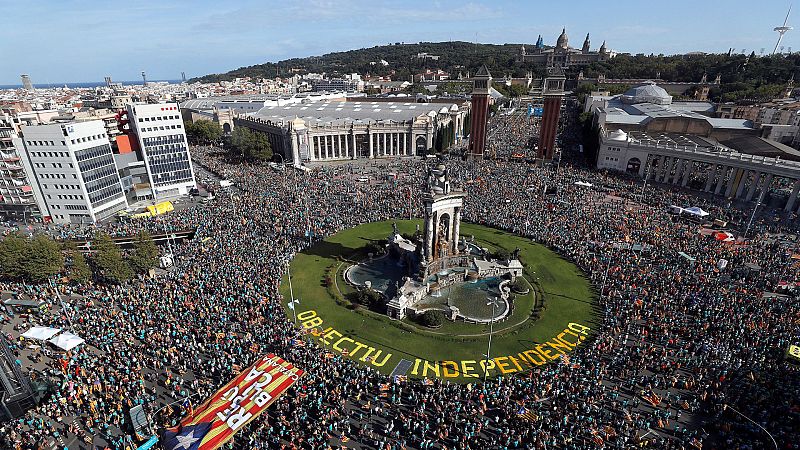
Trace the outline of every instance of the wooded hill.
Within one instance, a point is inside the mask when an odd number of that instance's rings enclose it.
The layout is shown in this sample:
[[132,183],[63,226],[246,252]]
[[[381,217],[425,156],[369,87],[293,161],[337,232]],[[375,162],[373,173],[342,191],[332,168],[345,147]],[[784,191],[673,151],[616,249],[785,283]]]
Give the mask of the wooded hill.
[[[479,44],[456,41],[451,42],[404,44],[399,43],[302,58],[296,58],[239,68],[225,73],[207,75],[190,81],[214,82],[242,77],[269,78],[292,75],[292,71],[326,73],[333,76],[350,73],[390,76],[394,80],[409,80],[412,74],[429,69],[442,69],[455,78],[459,73],[472,74],[483,64],[487,65],[495,78],[500,78],[506,74],[520,77],[531,71],[536,76],[542,76],[545,68],[529,63],[521,63],[516,61],[521,44]],[[710,92],[713,100],[763,100],[772,98],[781,92],[792,75],[800,82],[800,53],[784,56],[758,56],[753,53],[749,55],[739,54],[636,55],[622,54],[606,62],[594,63],[582,69],[586,77],[593,78],[602,73],[607,78],[655,78],[657,74],[666,81],[699,81],[705,73],[710,81],[720,74],[723,86]],[[415,58],[419,52],[439,56],[438,60]],[[574,80],[581,68],[572,68],[567,71],[567,77]],[[380,65],[381,60],[388,61],[388,66]]]

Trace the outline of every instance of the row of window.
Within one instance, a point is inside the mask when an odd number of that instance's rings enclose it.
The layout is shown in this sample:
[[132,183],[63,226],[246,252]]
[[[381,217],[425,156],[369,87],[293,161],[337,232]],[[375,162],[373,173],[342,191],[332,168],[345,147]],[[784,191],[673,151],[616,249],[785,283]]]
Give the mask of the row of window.
[[[46,163],[33,163],[35,168],[46,168]],[[63,168],[64,166],[60,163],[51,163],[52,168]],[[73,168],[74,167],[72,163],[67,163],[67,164],[69,168]]]
[[617,147],[607,147],[608,151],[619,152],[621,151],[621,148]]
[[[77,185],[67,185],[55,184],[51,186],[53,189],[62,190],[69,190],[67,189],[79,190],[81,186]],[[43,189],[48,189],[48,184],[44,184],[42,185]]]
[[176,125],[171,125],[152,127],[143,127],[141,128],[142,132],[158,131],[160,130],[181,129],[182,125],[178,124]]
[[82,143],[96,140],[105,139],[106,139],[106,134],[101,134],[103,135],[94,135],[75,139],[71,139],[71,144]]
[[186,146],[182,144],[178,145],[164,146],[152,147],[148,147],[146,151],[149,157],[162,155],[179,154],[185,155],[185,159],[188,159],[188,152]]
[[182,170],[178,170],[174,172],[166,172],[162,173],[154,174],[154,184],[157,186],[161,186],[191,180],[191,171],[187,169]]
[[59,157],[64,158],[68,158],[69,156],[67,152],[30,152],[31,157],[40,158],[55,158]]
[[[39,175],[40,179],[66,179],[66,174],[54,174],[40,173]],[[76,174],[72,174],[73,179],[77,179],[77,178]]]
[[75,152],[75,157],[79,163],[86,160],[100,157],[104,155],[111,155],[111,149],[109,145],[105,144],[81,150]]
[[144,146],[148,147],[156,145],[162,145],[180,143],[184,143],[185,139],[183,134],[175,134],[173,135],[149,137],[142,139]]
[[[54,141],[26,141],[27,146],[55,146]],[[65,145],[65,141],[61,140],[61,145]]]
[[151,117],[146,117],[142,118],[142,117],[138,118],[138,122],[142,123],[143,122],[163,120],[172,120],[181,118],[177,115],[173,116],[169,115],[171,116]]
[[79,167],[85,180],[87,176],[87,172],[94,170],[106,168],[112,170],[116,170],[114,164],[113,157],[110,155],[106,155],[103,157],[86,161],[79,163]]
[[[56,197],[60,200],[84,200],[84,199],[83,195],[63,194],[59,195]],[[48,194],[47,196],[50,200],[54,199],[51,197],[53,196]]]
[[123,196],[121,188],[119,182],[113,183],[109,186],[93,193],[90,193],[89,197],[92,205],[96,207],[122,197]]
[[607,161],[614,162],[618,162],[619,160],[618,158],[614,157],[610,157],[606,156],[605,159]]

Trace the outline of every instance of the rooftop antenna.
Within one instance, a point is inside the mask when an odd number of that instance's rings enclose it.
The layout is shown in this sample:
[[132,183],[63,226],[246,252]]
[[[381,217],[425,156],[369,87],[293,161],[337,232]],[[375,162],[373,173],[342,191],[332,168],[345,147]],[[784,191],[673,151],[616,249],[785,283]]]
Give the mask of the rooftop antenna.
[[776,27],[775,26],[774,31],[778,32],[779,36],[774,49],[772,53],[774,55],[777,51],[780,45],[785,33],[793,29],[793,27],[787,25],[789,15],[791,11],[792,5],[790,4],[788,11],[782,26]]

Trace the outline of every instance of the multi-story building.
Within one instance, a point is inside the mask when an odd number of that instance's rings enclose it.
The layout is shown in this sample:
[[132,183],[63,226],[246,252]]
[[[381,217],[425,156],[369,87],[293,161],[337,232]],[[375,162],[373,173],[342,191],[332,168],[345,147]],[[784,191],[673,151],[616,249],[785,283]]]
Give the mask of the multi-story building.
[[17,135],[13,116],[0,112],[0,216],[24,218],[30,213],[35,204],[31,186],[28,182],[17,151],[12,141]]
[[196,185],[180,109],[177,103],[162,103],[160,104],[140,104],[127,106],[127,115],[132,132],[137,136],[140,152],[145,163],[152,192],[152,196],[155,200],[187,194]]
[[363,81],[353,79],[335,78],[327,79],[315,80],[313,84],[313,91],[318,92],[334,92],[338,91],[351,92],[357,92],[363,89]]
[[38,206],[44,219],[61,224],[80,224],[93,223],[109,217],[128,206],[122,187],[109,140],[102,119],[84,122],[30,126],[24,127],[19,137],[12,140],[18,149]]

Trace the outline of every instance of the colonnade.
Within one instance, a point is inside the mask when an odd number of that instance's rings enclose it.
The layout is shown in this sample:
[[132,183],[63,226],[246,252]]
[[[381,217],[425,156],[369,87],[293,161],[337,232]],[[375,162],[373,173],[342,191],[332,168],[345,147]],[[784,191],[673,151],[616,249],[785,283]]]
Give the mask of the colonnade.
[[366,136],[367,143],[369,148],[369,158],[386,157],[413,156],[414,152],[410,133],[397,131],[383,132],[375,132],[371,131],[363,134],[350,133],[326,134],[311,134],[309,141],[309,154],[312,161],[319,160],[354,159],[359,158],[359,151],[356,136]]
[[[757,168],[752,169],[716,163],[711,163],[664,155],[649,155],[649,159],[645,165],[643,175],[646,179],[660,183],[665,183],[677,186],[686,187],[692,177],[698,176],[702,173],[706,173],[706,180],[701,190],[707,193],[748,201],[754,201],[758,192],[759,200],[768,193],[776,175]],[[796,200],[800,191],[800,179],[794,179],[791,194],[784,208],[785,211],[792,211],[797,208],[800,213],[800,206]]]

